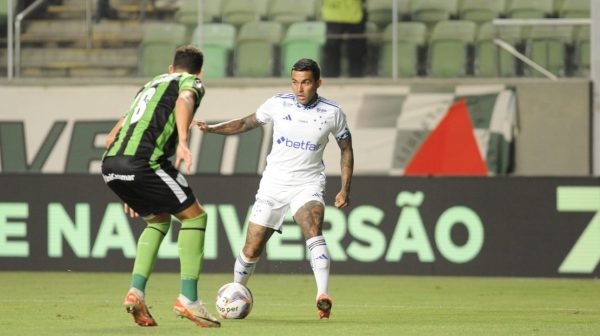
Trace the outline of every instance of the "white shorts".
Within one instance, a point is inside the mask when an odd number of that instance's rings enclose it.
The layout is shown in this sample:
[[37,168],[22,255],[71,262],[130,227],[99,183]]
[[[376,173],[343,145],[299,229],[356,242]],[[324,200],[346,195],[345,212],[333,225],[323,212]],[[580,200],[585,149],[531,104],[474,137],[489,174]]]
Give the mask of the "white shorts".
[[255,199],[250,218],[250,222],[273,229],[281,233],[282,223],[288,209],[290,209],[293,216],[299,208],[310,201],[317,201],[324,204],[324,192],[325,186],[324,182],[317,182],[296,186],[286,186],[276,185],[261,181],[259,189],[256,194]]

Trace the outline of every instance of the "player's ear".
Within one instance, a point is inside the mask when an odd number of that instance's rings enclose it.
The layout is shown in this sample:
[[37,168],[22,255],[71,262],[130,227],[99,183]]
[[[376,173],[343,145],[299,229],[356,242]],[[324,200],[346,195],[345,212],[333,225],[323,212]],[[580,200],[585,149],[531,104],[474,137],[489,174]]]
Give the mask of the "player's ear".
[[322,82],[322,80],[320,79],[316,81],[316,88],[319,88],[321,86]]

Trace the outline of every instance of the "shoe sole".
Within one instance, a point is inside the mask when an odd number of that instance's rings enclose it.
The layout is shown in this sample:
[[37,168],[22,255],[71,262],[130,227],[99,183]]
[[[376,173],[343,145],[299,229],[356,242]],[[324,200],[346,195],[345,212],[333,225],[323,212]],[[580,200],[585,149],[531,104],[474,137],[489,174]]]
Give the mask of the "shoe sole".
[[158,325],[151,315],[150,316],[149,312],[147,317],[144,313],[135,302],[125,302],[124,305],[126,312],[132,315],[136,324],[140,326],[147,327],[158,326]]
[[317,302],[317,307],[320,313],[320,318],[329,318],[332,306],[332,303],[330,299],[324,298],[323,299],[319,299]]
[[196,316],[192,314],[185,308],[174,307],[173,310],[176,316],[182,318],[186,318],[191,321],[199,327],[204,328],[217,328],[221,326],[221,324],[219,321],[215,321],[208,319]]

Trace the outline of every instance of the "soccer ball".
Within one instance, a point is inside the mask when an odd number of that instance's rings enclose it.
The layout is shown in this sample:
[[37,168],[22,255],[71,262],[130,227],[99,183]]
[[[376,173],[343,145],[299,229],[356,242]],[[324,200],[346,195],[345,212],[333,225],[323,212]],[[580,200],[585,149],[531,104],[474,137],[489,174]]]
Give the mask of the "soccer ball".
[[245,286],[239,283],[232,282],[224,285],[218,290],[216,300],[216,309],[221,319],[244,319],[251,311],[253,304],[253,299],[251,291]]

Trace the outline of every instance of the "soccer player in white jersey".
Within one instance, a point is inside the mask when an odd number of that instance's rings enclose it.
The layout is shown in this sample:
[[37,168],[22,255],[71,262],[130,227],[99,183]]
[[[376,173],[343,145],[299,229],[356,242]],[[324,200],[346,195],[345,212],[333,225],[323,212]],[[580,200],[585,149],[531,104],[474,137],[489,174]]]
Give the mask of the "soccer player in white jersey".
[[316,304],[320,318],[329,318],[332,305],[332,300],[328,293],[328,285],[330,258],[322,232],[325,204],[323,196],[325,187],[324,165],[322,159],[324,149],[329,140],[330,133],[334,136],[341,151],[341,188],[335,198],[335,207],[340,208],[348,207],[351,181],[353,170],[353,153],[351,135],[347,125],[345,115],[337,104],[318,95],[317,91],[321,84],[319,65],[312,59],[301,59],[291,68],[292,93],[275,95],[260,106],[256,112],[243,118],[212,125],[208,125],[202,121],[193,121],[203,132],[231,135],[248,131],[270,122],[273,123],[273,143],[256,197],[249,222],[245,244],[236,260],[234,268],[234,281],[246,285],[267,242],[275,230],[281,232],[284,215],[290,208],[296,222],[301,228],[311,257],[310,261],[315,276],[317,288]]

